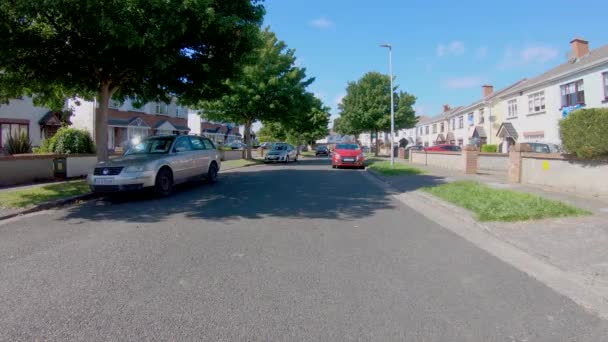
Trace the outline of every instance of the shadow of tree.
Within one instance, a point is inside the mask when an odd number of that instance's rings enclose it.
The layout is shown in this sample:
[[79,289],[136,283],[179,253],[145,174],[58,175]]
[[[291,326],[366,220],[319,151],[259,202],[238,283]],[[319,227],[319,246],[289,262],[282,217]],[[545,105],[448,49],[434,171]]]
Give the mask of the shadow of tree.
[[[343,220],[355,219],[369,216],[378,211],[392,209],[394,205],[388,193],[371,183],[356,170],[332,170],[327,159],[307,159],[299,162],[299,166],[277,164],[261,167],[250,167],[223,173],[218,183],[211,185],[188,183],[178,187],[172,196],[165,198],[155,198],[148,193],[121,194],[92,201],[69,209],[64,218],[96,221],[153,222],[168,221],[171,216],[180,215],[190,219],[224,221],[239,219],[258,219],[270,217],[308,219],[317,218]],[[421,187],[444,183],[435,177],[419,175],[406,179],[399,177],[398,187],[404,191],[410,191]],[[319,168],[320,164],[327,168]]]

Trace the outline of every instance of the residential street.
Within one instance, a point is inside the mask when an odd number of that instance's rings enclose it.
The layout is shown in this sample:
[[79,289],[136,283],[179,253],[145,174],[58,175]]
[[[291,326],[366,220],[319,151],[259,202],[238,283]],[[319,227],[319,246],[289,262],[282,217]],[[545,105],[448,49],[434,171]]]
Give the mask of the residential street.
[[0,223],[0,341],[63,340],[107,341],[111,340],[310,341],[603,341],[608,335],[608,323],[522,272],[506,264],[397,201],[357,170],[332,170],[328,160],[307,159],[296,164],[255,166],[222,173],[216,185],[187,184],[171,197],[153,200],[141,195],[94,201],[61,210],[45,212]]

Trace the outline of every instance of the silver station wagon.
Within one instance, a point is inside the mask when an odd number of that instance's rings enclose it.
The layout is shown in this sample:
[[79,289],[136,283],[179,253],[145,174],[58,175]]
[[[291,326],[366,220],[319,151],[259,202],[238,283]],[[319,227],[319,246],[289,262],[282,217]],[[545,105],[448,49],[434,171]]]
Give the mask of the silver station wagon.
[[166,196],[171,193],[175,184],[196,179],[205,179],[212,184],[217,180],[220,167],[220,156],[214,145],[209,139],[197,136],[175,135],[168,136],[158,136],[146,138],[130,147],[121,157],[98,163],[88,175],[87,182],[93,192],[102,193],[139,190],[146,188],[153,188],[158,195]]

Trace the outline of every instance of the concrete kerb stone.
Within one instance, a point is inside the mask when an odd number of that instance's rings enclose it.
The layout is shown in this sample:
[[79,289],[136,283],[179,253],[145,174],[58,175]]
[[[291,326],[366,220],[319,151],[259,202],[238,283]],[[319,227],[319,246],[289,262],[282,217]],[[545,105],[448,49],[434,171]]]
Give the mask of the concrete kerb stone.
[[363,176],[385,190],[395,199],[448,230],[472,243],[492,255],[525,273],[573,301],[588,311],[604,319],[608,319],[608,292],[604,287],[588,283],[586,278],[578,274],[561,269],[556,266],[534,256],[496,235],[485,225],[475,220],[472,214],[466,210],[451,204],[419,190],[401,193],[395,189],[378,174],[369,169]]

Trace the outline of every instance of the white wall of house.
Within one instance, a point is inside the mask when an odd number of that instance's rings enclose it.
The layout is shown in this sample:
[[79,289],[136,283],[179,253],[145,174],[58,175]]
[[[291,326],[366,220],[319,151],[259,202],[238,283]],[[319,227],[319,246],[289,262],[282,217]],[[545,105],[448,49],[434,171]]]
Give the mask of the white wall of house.
[[27,97],[23,97],[23,99],[18,99],[10,100],[8,104],[0,104],[0,119],[9,120],[14,119],[25,120],[29,120],[29,136],[32,146],[39,146],[42,137],[42,133],[39,121],[45,114],[49,112],[48,108],[34,106],[31,98]]
[[200,135],[201,133],[201,118],[199,114],[198,115],[198,111],[190,110],[188,113],[188,128],[190,129],[190,133],[193,134]]
[[68,107],[72,109],[72,115],[70,119],[72,123],[72,127],[82,129],[88,131],[94,139],[94,130],[95,124],[94,119],[95,105],[93,101],[88,101],[81,99],[69,99],[68,102]]

